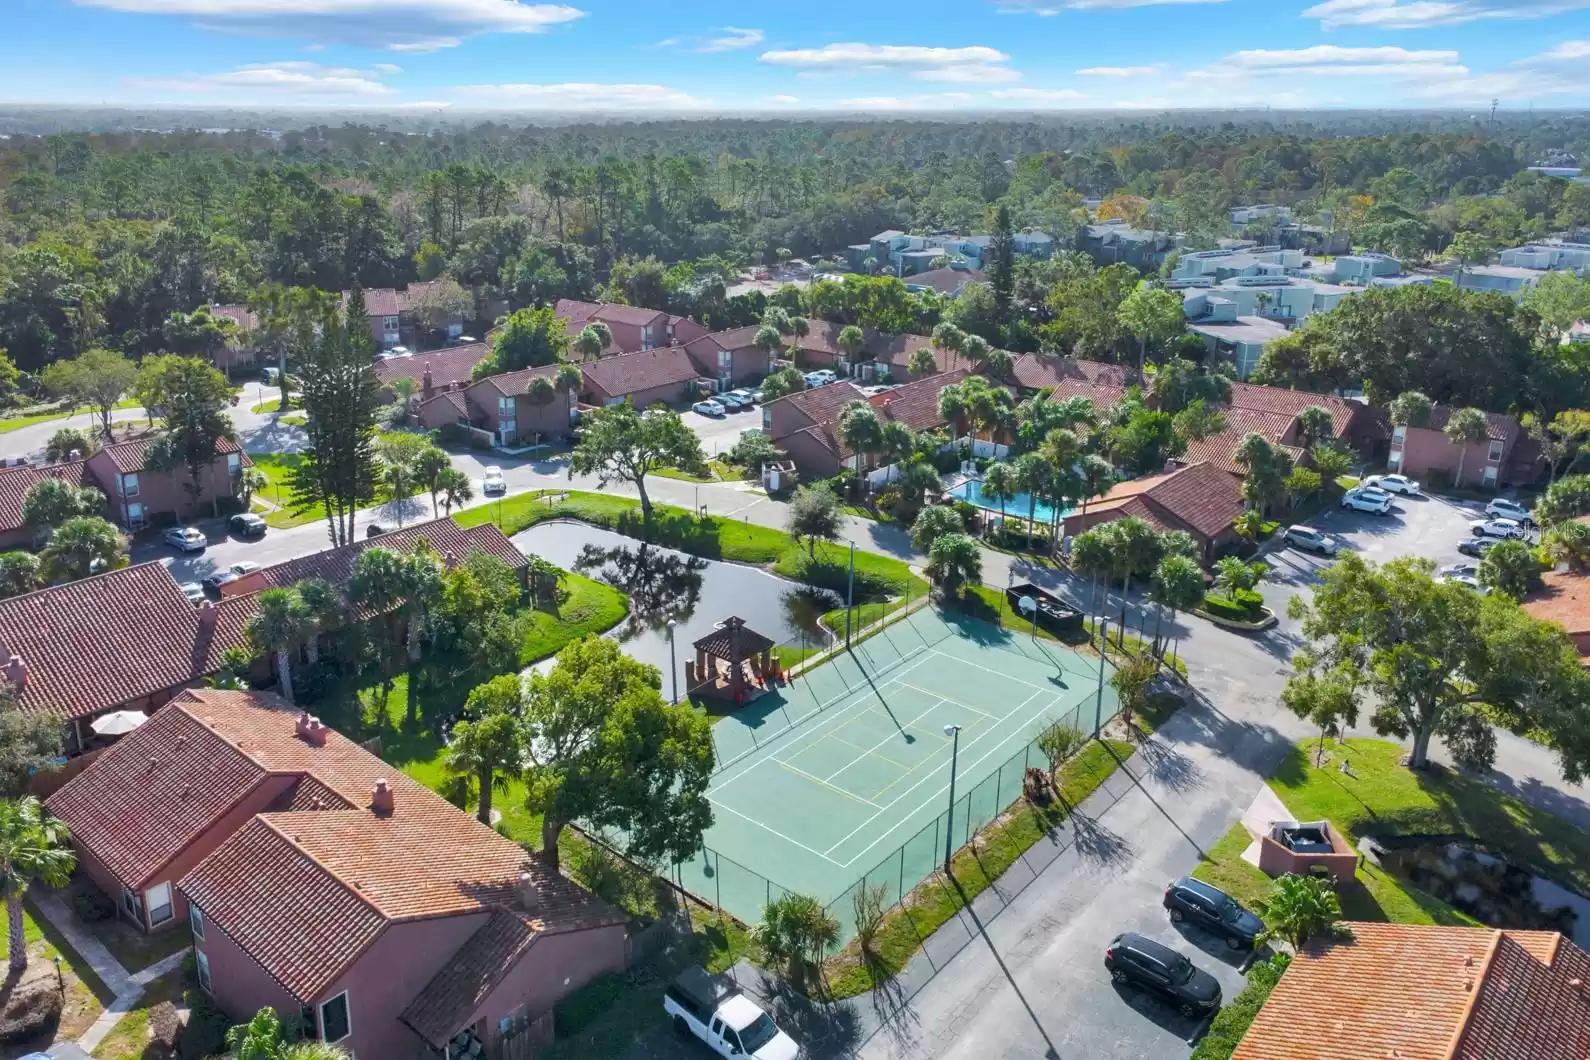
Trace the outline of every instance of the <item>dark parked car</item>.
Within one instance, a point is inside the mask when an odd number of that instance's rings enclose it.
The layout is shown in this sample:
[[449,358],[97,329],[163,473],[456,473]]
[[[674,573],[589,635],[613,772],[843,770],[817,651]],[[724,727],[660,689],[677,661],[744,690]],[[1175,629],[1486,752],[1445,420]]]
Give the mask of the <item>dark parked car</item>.
[[1223,938],[1227,946],[1233,949],[1251,948],[1265,927],[1260,919],[1218,888],[1185,875],[1165,887],[1163,903],[1173,921],[1190,923]]
[[1482,556],[1499,542],[1495,539],[1474,537],[1460,542],[1457,548],[1461,554],[1478,558]]
[[259,515],[252,513],[241,513],[232,516],[228,521],[230,530],[238,536],[247,537],[262,536],[266,533],[267,527],[266,521]]
[[1188,958],[1172,949],[1138,934],[1128,932],[1116,937],[1105,952],[1105,966],[1116,984],[1133,984],[1156,994],[1172,1003],[1185,1017],[1194,1018],[1213,1013],[1221,1006],[1221,988],[1213,976],[1195,967]]

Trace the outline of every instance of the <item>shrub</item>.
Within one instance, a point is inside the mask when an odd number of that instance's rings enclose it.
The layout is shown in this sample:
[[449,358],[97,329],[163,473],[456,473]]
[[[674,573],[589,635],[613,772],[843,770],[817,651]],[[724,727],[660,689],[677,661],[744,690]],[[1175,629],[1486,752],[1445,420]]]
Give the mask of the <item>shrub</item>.
[[39,977],[11,988],[0,1007],[0,1045],[10,1045],[32,1039],[58,1026],[63,1006],[63,999],[53,975]]
[[1217,593],[1210,593],[1205,596],[1202,609],[1206,612],[1216,617],[1234,621],[1252,621],[1253,617],[1246,606]]
[[555,1034],[560,1037],[577,1033],[603,1015],[627,996],[631,988],[625,976],[618,973],[610,973],[593,980],[560,1001],[554,1006]]
[[1292,959],[1286,954],[1277,954],[1268,960],[1256,962],[1249,971],[1246,984],[1236,996],[1217,1013],[1206,1034],[1191,1055],[1190,1060],[1227,1060],[1233,1053]]
[[191,989],[185,992],[185,1000],[189,1008],[188,1021],[180,1036],[179,1051],[182,1060],[199,1060],[223,1052],[226,1047],[226,1035],[231,1026],[231,1020],[216,1005],[208,993],[198,989]]
[[162,1056],[175,1056],[183,1030],[182,1022],[173,1003],[169,1001],[162,1001],[148,1010],[148,1025],[152,1043],[160,1049]]
[[73,912],[86,923],[94,923],[106,920],[114,916],[116,909],[115,904],[94,885],[85,881],[73,886],[69,901]]
[[857,944],[863,953],[871,953],[888,907],[887,888],[884,884],[869,885],[863,880],[853,893],[853,914]]

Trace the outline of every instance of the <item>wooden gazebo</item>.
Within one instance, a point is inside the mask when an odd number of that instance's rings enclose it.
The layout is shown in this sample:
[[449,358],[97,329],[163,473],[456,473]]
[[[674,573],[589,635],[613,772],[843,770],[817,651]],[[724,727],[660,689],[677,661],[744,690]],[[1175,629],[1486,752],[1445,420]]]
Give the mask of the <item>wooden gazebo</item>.
[[737,705],[751,698],[774,675],[773,641],[748,627],[742,618],[731,616],[707,634],[694,642],[695,659],[686,662],[686,682],[691,692],[728,698]]

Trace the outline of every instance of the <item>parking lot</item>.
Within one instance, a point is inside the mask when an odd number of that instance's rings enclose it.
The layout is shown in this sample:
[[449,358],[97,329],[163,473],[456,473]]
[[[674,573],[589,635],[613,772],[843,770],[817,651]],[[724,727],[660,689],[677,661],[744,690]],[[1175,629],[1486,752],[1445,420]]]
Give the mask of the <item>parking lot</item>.
[[687,409],[681,415],[682,421],[700,437],[705,455],[710,459],[727,451],[735,445],[743,431],[749,429],[762,429],[762,420],[760,406],[727,410],[723,417],[709,417]]
[[[1458,545],[1471,537],[1470,523],[1485,517],[1483,502],[1426,495],[1395,496],[1389,516],[1331,508],[1307,521],[1321,532],[1339,548],[1339,554],[1351,551],[1377,563],[1409,555],[1430,559],[1439,567],[1478,560],[1458,552]],[[1264,556],[1272,570],[1260,587],[1268,606],[1286,621],[1285,610],[1289,596],[1317,582],[1319,570],[1333,559],[1279,543]]]

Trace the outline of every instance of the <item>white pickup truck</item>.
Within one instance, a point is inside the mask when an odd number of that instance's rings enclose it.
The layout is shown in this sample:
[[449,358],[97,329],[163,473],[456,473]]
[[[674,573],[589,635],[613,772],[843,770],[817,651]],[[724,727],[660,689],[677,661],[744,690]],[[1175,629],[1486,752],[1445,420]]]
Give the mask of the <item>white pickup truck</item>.
[[692,967],[681,973],[669,986],[664,997],[664,1009],[671,1016],[676,1031],[682,1036],[694,1036],[722,1057],[748,1057],[754,1060],[798,1060],[801,1052],[794,1040],[778,1028],[768,1014],[741,992],[733,982],[722,976],[712,976],[699,968]]

